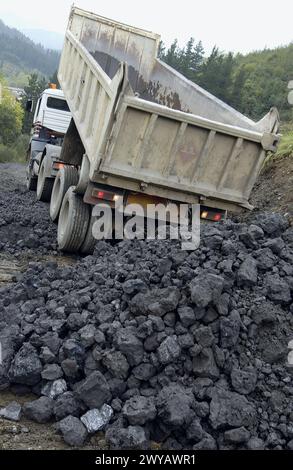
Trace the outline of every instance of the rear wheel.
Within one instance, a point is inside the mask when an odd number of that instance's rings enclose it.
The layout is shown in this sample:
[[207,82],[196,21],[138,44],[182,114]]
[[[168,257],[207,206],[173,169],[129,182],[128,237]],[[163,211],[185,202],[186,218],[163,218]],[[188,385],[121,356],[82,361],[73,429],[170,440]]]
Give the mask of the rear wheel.
[[96,219],[96,218],[91,216],[86,235],[85,239],[83,243],[80,248],[80,253],[84,255],[89,255],[93,254],[97,241],[94,237],[92,231],[93,226]]
[[76,167],[66,166],[59,170],[56,176],[52,192],[50,206],[50,216],[53,222],[55,222],[58,220],[59,214],[64,196],[68,190],[72,186],[76,186],[78,179],[78,173]]
[[43,160],[40,167],[39,172],[37,183],[37,199],[42,201],[45,202],[49,202],[51,197],[54,182],[54,178],[48,177],[45,176],[45,159],[43,159]]
[[64,196],[60,212],[58,224],[58,245],[60,250],[74,253],[79,251],[86,237],[90,219],[90,206],[84,203],[81,197],[74,192],[75,187],[70,187]]

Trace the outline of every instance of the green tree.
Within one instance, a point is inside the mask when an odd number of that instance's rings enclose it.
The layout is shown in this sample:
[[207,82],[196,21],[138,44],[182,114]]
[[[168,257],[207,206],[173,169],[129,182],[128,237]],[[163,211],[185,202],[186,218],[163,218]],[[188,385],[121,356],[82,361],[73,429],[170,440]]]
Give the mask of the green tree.
[[195,81],[198,73],[202,64],[204,57],[204,49],[200,40],[195,46],[195,40],[191,37],[184,48],[180,52],[180,61],[179,59],[180,67],[180,72],[184,74],[188,79]]
[[48,86],[48,82],[44,77],[40,77],[37,73],[32,73],[28,79],[28,84],[25,88],[26,97],[23,100],[23,106],[24,110],[27,100],[29,99],[33,101],[33,108],[31,113],[25,111],[25,116],[23,124],[23,133],[29,133],[32,126],[33,118],[37,102],[40,95]]
[[198,77],[198,81],[201,86],[219,98],[229,103],[231,102],[231,95],[233,80],[232,71],[233,73],[234,59],[232,53],[227,54],[221,53],[215,45],[210,55],[203,64]]
[[178,41],[179,40],[175,39],[167,51],[164,57],[164,61],[169,65],[177,70],[180,70],[180,50],[178,46]]
[[23,116],[23,110],[21,104],[13,97],[5,86],[4,80],[0,78],[1,93],[0,102],[0,140],[4,145],[8,145],[13,143],[17,139],[21,132]]

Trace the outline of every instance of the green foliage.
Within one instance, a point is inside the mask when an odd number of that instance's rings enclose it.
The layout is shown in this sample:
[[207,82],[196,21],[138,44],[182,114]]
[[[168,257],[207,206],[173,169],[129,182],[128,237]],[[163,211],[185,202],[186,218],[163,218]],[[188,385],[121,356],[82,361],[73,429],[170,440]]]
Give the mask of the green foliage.
[[39,44],[36,44],[19,31],[16,29],[7,27],[0,19],[0,69],[8,80],[10,85],[19,86],[15,84],[15,80],[21,72],[26,74],[32,71],[36,71],[46,76],[48,76],[53,73],[57,69],[60,57],[60,52],[46,49]]
[[293,44],[272,50],[266,50],[250,53],[246,55],[227,53],[222,52],[215,46],[208,57],[204,57],[204,50],[200,41],[196,44],[192,37],[181,50],[176,39],[167,50],[162,42],[160,46],[159,53],[160,58],[194,82],[243,113],[255,120],[261,119],[273,105],[277,107],[283,120],[288,121],[293,120],[293,110],[287,102],[287,87],[288,81],[293,79]]
[[25,110],[25,106],[28,99],[33,100],[33,109],[31,113],[25,112],[23,124],[23,133],[29,133],[31,129],[35,110],[38,99],[40,95],[48,86],[47,80],[43,77],[33,72],[28,78],[28,85],[24,88],[26,95],[23,99],[22,104],[24,110]]
[[281,138],[278,148],[278,149],[275,155],[278,159],[278,157],[283,157],[291,155],[293,156],[293,131],[285,133],[284,133]]
[[21,134],[22,125],[24,113],[22,106],[10,93],[5,87],[5,80],[0,76],[1,95],[0,104],[0,163],[14,161],[18,162],[25,161],[25,157],[28,146],[29,136]]
[[26,158],[26,152],[28,147],[29,137],[30,136],[22,134],[16,140],[13,144],[7,145],[0,143],[0,163],[13,162],[25,162]]
[[15,140],[21,133],[23,117],[24,113],[21,105],[9,92],[4,86],[5,83],[3,79],[0,79],[1,88],[0,113],[0,142],[5,145],[12,144]]

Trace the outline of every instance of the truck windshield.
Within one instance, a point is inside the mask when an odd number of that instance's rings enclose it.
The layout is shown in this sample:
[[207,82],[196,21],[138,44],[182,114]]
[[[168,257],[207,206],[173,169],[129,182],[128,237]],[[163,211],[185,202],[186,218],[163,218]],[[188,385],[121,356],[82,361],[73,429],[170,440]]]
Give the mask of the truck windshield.
[[57,110],[69,112],[70,111],[67,102],[63,99],[61,99],[52,97],[48,97],[47,102],[47,107],[50,108],[57,109]]

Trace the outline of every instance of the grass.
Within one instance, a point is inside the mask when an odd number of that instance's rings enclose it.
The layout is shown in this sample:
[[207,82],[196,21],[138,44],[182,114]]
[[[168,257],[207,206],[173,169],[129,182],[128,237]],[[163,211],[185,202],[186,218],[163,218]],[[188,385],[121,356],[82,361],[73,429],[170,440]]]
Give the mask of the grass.
[[29,140],[29,136],[25,135],[20,135],[13,144],[7,145],[0,143],[0,163],[17,162],[21,163],[25,162],[26,158],[26,152],[28,145]]
[[278,159],[278,157],[283,157],[291,155],[293,155],[293,129],[292,131],[288,131],[282,135],[278,148],[278,149],[275,155]]
[[269,153],[264,163],[265,168],[268,164],[269,164],[279,159],[287,157],[292,157],[293,159],[293,126],[292,124],[289,128],[287,127],[282,129],[282,136],[279,143],[278,148],[276,153]]

